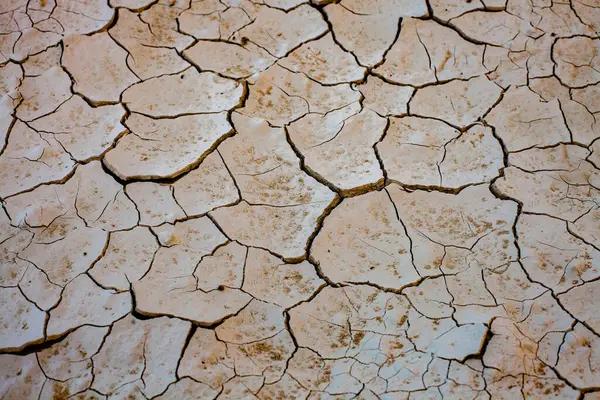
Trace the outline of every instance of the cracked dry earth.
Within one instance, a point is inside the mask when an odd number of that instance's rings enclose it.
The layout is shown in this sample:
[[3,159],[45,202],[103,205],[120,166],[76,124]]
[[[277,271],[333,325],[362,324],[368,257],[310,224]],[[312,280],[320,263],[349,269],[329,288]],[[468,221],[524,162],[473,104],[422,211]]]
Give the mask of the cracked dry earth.
[[336,3],[293,0],[1,0],[0,11],[0,398],[7,399],[600,399],[600,121],[600,0],[342,0]]

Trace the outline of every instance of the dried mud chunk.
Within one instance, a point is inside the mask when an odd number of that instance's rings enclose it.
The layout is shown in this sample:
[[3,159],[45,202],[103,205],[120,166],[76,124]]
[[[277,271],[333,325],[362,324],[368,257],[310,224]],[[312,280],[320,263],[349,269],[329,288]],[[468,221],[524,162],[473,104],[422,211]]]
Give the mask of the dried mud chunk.
[[478,45],[465,41],[453,30],[443,26],[432,20],[403,19],[399,38],[388,52],[384,63],[374,70],[393,82],[417,86],[438,81],[445,81],[457,78],[466,79],[488,72],[483,63],[484,46]]
[[597,229],[600,218],[600,208],[595,208],[583,216],[573,223],[569,223],[569,229],[572,233],[598,249],[600,242],[600,231]]
[[14,63],[8,63],[0,67],[0,98],[4,99],[3,98],[8,95],[13,97],[15,94],[15,89],[19,88],[20,85],[23,79],[23,72],[21,68],[18,64]]
[[[525,49],[528,54],[527,61],[527,74],[529,79],[541,77],[546,77],[553,74],[554,69],[554,65],[552,61],[552,48],[555,38],[549,35],[544,35],[536,39],[529,38],[526,42]],[[549,14],[548,15],[546,10],[546,16],[551,15],[555,18],[555,15]],[[550,30],[552,33],[559,34]]]
[[588,148],[591,149],[591,153],[587,158],[587,160],[595,166],[597,167],[600,163],[600,141],[596,141]]
[[58,306],[50,311],[50,316],[47,327],[47,334],[49,338],[57,337],[85,324],[100,326],[107,326],[127,314],[131,309],[131,297],[129,293],[117,293],[99,288],[87,275],[83,274],[69,282],[62,294],[62,299]]
[[30,125],[38,131],[51,133],[57,141],[61,143],[73,158],[80,162],[86,162],[100,156],[113,145],[114,141],[126,131],[121,122],[125,115],[125,109],[120,105],[111,105],[92,108],[80,96],[73,96],[59,107],[56,111],[32,122]]
[[53,380],[44,385],[42,398],[61,397],[58,393],[62,394],[71,393],[78,393],[89,388],[93,379],[91,358],[101,347],[109,328],[103,327],[82,326],[71,333],[63,340],[41,351],[37,355],[40,365],[47,377]]
[[486,121],[496,128],[496,132],[502,139],[509,151],[516,151],[535,146],[547,146],[562,142],[568,142],[570,138],[569,130],[565,124],[559,103],[556,99],[549,102],[544,101],[527,87],[511,88],[507,91],[498,105],[494,107],[486,117]]
[[399,116],[407,113],[407,105],[415,90],[410,87],[394,85],[388,83],[374,75],[369,75],[366,83],[355,86],[361,92],[364,97],[363,106],[377,113],[382,116],[387,116],[392,115]]
[[462,361],[467,357],[479,354],[482,350],[488,329],[484,324],[465,324],[455,327],[432,341],[426,349],[426,351],[435,353],[435,356]]
[[589,150],[580,146],[565,144],[561,144],[557,146],[543,149],[535,148],[509,154],[509,164],[515,166],[528,172],[534,172],[542,170],[569,171],[574,171],[578,169],[589,154]]
[[421,0],[413,1],[415,0],[344,0],[343,5],[350,10],[358,14],[376,14],[391,13],[400,17],[424,17],[428,16],[428,12],[426,2]]
[[[597,0],[575,0],[572,6],[574,11],[579,17],[582,22],[593,28],[596,32],[600,32],[600,7]],[[586,400],[588,400],[588,396],[591,398],[596,399],[592,394],[585,395]]]
[[127,50],[129,54],[126,61],[133,72],[142,80],[163,75],[176,73],[188,68],[190,64],[180,57],[176,50],[182,50],[190,45],[193,40],[190,36],[168,34],[163,37],[155,34],[148,24],[142,21],[139,16],[128,10],[120,8],[116,25],[110,29],[109,33],[113,39]]
[[5,149],[7,136],[14,122],[13,112],[23,98],[18,90],[23,79],[23,73],[20,67],[14,63],[9,63],[0,68],[0,153]]
[[307,398],[310,392],[302,386],[288,374],[284,374],[282,378],[278,381],[270,384],[265,384],[257,394],[258,398],[263,399],[273,399],[290,400],[302,398]]
[[569,330],[575,322],[563,307],[559,305],[550,291],[546,291],[542,295],[538,295],[534,300],[526,301],[525,309],[520,309],[520,304],[514,305],[507,299],[506,303],[509,311],[508,316],[515,321],[514,325],[517,330],[528,338],[539,344],[549,334],[556,332],[564,332]]
[[409,105],[413,114],[441,119],[453,125],[461,127],[472,124],[485,114],[494,104],[501,95],[501,88],[484,77],[479,76],[466,81],[452,81],[448,83],[426,87],[417,90]]
[[594,123],[596,121],[595,117],[600,111],[600,83],[595,85],[591,85],[584,88],[571,90],[573,100],[578,103],[585,107],[587,113],[592,115]]
[[244,108],[239,112],[250,117],[266,119],[273,125],[281,126],[297,119],[310,112],[323,114],[359,101],[360,93],[351,89],[350,85],[344,84],[332,86],[323,86],[300,73],[295,73],[283,68],[278,65],[274,65],[259,75],[257,79],[249,87],[249,95]]
[[42,186],[33,191],[16,196],[8,200],[6,205],[13,217],[13,224],[27,226],[35,235],[30,245],[20,253],[20,257],[34,263],[45,272],[52,283],[64,285],[79,274],[87,270],[94,261],[102,254],[106,241],[107,234],[104,230],[116,230],[132,228],[137,222],[137,214],[133,204],[123,194],[122,187],[103,172],[98,163],[94,162],[80,167],[75,176],[64,184]]
[[525,52],[512,52],[508,49],[501,47],[487,46],[484,56],[484,64],[492,71],[487,74],[488,78],[506,90],[510,86],[521,86],[527,84],[528,74],[527,63],[529,58],[529,54]]
[[582,283],[600,276],[600,268],[597,260],[600,260],[600,252],[568,233],[566,222],[544,216],[522,215],[519,219],[517,228],[522,256],[522,263],[532,280],[539,282],[558,293],[562,292]]
[[227,343],[227,360],[236,367],[236,373],[243,375],[262,375],[267,383],[272,383],[280,378],[294,349],[294,345],[291,336],[285,328],[283,309],[270,303],[254,300],[237,315],[232,317],[214,330],[218,339]]
[[325,11],[332,25],[335,36],[344,49],[353,53],[357,58],[361,65],[372,66],[382,61],[386,51],[394,42],[399,26],[398,16],[391,12],[379,14],[363,15],[359,15],[355,14],[340,4],[332,4],[325,7]]
[[13,249],[14,254],[19,253],[19,259],[27,260],[33,263],[44,272],[53,284],[64,285],[79,274],[87,270],[90,266],[102,253],[106,239],[106,233],[99,228],[87,227],[76,215],[74,207],[74,198],[70,197],[68,184],[57,186],[43,186],[33,191],[12,198],[7,201],[6,206],[12,216],[14,225],[27,226],[33,237],[27,245],[17,249]]
[[52,67],[41,75],[36,77],[29,77],[23,80],[22,84],[19,91],[23,99],[17,110],[16,116],[25,121],[30,121],[52,112],[72,96],[70,91],[71,81],[66,72],[60,67]]
[[7,33],[14,31],[23,31],[15,37],[10,34],[7,39],[11,46],[2,52],[15,60],[22,61],[30,55],[37,54],[49,47],[57,44],[63,36],[78,34],[88,34],[100,30],[110,23],[114,15],[114,10],[108,6],[107,2],[99,0],[94,0],[86,2],[80,2],[73,0],[58,0],[54,1],[40,1],[25,5],[22,11],[15,9],[16,13],[5,13],[9,15],[16,16],[13,27]]
[[509,201],[503,201],[495,198],[486,186],[475,186],[466,188],[456,195],[452,194],[419,191],[411,192],[402,191],[396,184],[387,188],[409,232],[413,229],[417,230],[434,242],[449,246],[465,247],[473,250],[473,245],[480,243],[483,237],[493,232],[509,227],[516,214],[516,203]]
[[192,337],[183,355],[177,372],[179,376],[189,376],[195,381],[209,386],[215,390],[219,390],[223,384],[235,376],[234,366],[231,360],[227,359],[227,344],[221,341],[217,340],[214,330],[208,329],[198,328]]
[[[498,200],[485,186],[471,186],[464,189],[457,194],[418,191],[410,192],[403,191],[396,185],[390,185],[387,189],[398,211],[399,217],[403,222],[412,241],[412,251],[416,266],[422,275],[435,274],[437,269],[455,273],[471,266],[494,269],[507,265],[518,257],[512,233],[512,225],[516,216],[516,202]],[[447,246],[469,249],[468,254],[462,253]],[[445,247],[440,254],[440,246]]]
[[268,248],[286,258],[298,258],[304,255],[306,243],[315,228],[318,218],[335,199],[335,195],[330,190],[302,172],[299,167],[299,162],[292,150],[286,142],[283,130],[278,128],[270,128],[265,120],[253,119],[234,114],[234,123],[240,134],[222,144],[222,154],[239,186],[245,201],[232,207],[222,208],[213,211],[212,214],[227,233],[244,244]]
[[393,205],[384,190],[346,199],[327,217],[311,248],[311,256],[327,277],[335,282],[367,282],[396,289],[418,281],[419,276],[412,264],[410,240],[406,235],[403,225],[398,219]]
[[197,39],[216,40],[214,39],[230,40],[232,35],[255,20],[256,14],[259,10],[261,5],[247,0],[236,1],[200,0],[193,0],[190,8],[181,13],[178,19],[181,32],[191,35]]
[[[305,389],[313,391],[312,397],[307,397],[310,399],[342,399],[346,400],[355,397],[363,388],[363,384],[356,378],[352,375],[359,373],[360,365],[355,359],[343,358],[338,360],[334,359],[323,359],[316,353],[310,349],[300,347],[289,362],[288,374]],[[373,375],[376,375],[377,365],[371,364],[375,370],[375,374],[371,373],[365,381],[373,379]]]
[[138,320],[130,315],[115,323],[101,350],[93,356],[94,368],[94,378],[93,388],[102,393],[110,393],[124,384],[140,379],[143,393],[148,397],[157,395],[163,392],[171,382],[176,381],[176,371],[179,357],[184,345],[191,326],[189,322],[165,317],[147,320]]
[[155,2],[152,0],[109,0],[110,6],[114,8],[120,7],[127,8],[133,10],[138,10],[146,7]]
[[143,400],[147,398],[144,394],[144,383],[139,379],[132,382],[125,383],[117,388],[109,394],[109,399],[118,399],[139,400]]
[[175,177],[195,167],[213,148],[219,142],[230,133],[232,128],[227,119],[226,112],[215,114],[185,115],[174,118],[156,119],[135,113],[128,118],[127,123],[131,133],[120,139],[116,147],[108,152],[104,160],[105,165],[122,179],[150,179]]
[[452,315],[453,310],[450,305],[454,301],[449,291],[450,287],[447,284],[447,280],[442,278],[431,278],[423,281],[416,286],[407,287],[403,292],[407,296],[410,301],[412,306],[421,314],[427,318],[432,319],[437,319],[446,318]]
[[202,258],[194,272],[198,288],[206,292],[214,290],[224,290],[224,286],[231,289],[239,289],[246,278],[245,273],[247,261],[247,255],[248,249],[235,242],[228,242],[230,243],[216,249],[213,253]]
[[173,223],[186,217],[183,211],[176,202],[173,196],[172,190],[170,186],[157,184],[153,182],[134,182],[126,186],[126,191],[128,195],[136,205],[140,215],[140,225],[157,226],[166,223]]
[[[372,351],[389,346],[390,350],[394,347],[393,341],[405,342],[395,347],[402,352],[411,352],[414,348],[403,335],[407,327],[407,319],[410,303],[405,298],[395,294],[387,293],[366,285],[359,285],[340,288],[326,287],[312,300],[290,310],[290,326],[295,335],[299,346],[313,349],[322,356],[328,358],[351,356],[364,363],[373,356]],[[383,364],[387,361],[384,356],[379,362],[375,362]],[[388,336],[381,344],[382,335]],[[297,377],[291,370],[292,376]]]
[[29,246],[19,253],[19,257],[31,262],[44,271],[48,278],[53,284],[63,286],[88,269],[93,262],[101,255],[107,239],[107,234],[100,229],[88,227],[75,216],[57,218],[47,227],[38,228],[34,230],[36,234]]
[[32,303],[24,297],[19,289],[10,287],[0,289],[0,349],[3,351],[17,351],[28,345],[38,343],[44,341],[44,329],[46,318],[46,313],[38,308]]
[[493,135],[491,128],[480,125],[475,125],[458,137],[447,144],[445,157],[439,165],[441,177],[441,186],[452,188],[458,188],[470,184],[484,182],[488,181],[499,175],[499,170],[504,167],[503,158],[503,151],[500,144]]
[[[582,144],[587,145],[593,142],[598,137],[600,137],[600,126],[595,123],[597,116],[584,106],[585,102],[579,99],[575,100],[578,95],[578,89],[572,89],[572,96],[574,100],[571,100],[567,98],[561,100],[561,108],[565,117],[566,123],[569,128],[573,141]],[[581,90],[582,92],[595,87],[591,86]]]
[[131,228],[138,223],[138,215],[133,202],[125,195],[123,186],[112,178],[109,174],[105,173],[99,161],[95,161],[88,164],[80,166],[72,180],[75,187],[75,204],[78,216],[86,220],[87,224],[92,227],[98,227],[106,231],[112,231]]
[[[88,228],[100,228],[107,231],[126,229],[131,228],[137,224],[137,214],[134,203],[125,196],[122,186],[103,171],[100,162],[95,161],[79,166],[74,176],[63,184],[49,185],[43,185],[31,192],[24,193],[9,200],[8,205],[16,225],[25,223],[35,228],[56,224],[55,228],[59,228],[61,224],[67,226],[78,226],[85,220]],[[66,235],[70,229],[61,229],[48,230],[44,235],[57,237]]]
[[216,151],[207,156],[202,162],[198,168],[193,170],[175,182],[172,186],[174,190],[173,194],[179,204],[188,216],[195,216],[202,215],[218,207],[232,204],[236,202],[239,198],[236,186],[221,158],[218,152]]
[[486,181],[496,176],[499,169],[503,167],[503,156],[501,146],[493,136],[491,129],[477,125],[462,133],[440,121],[411,117],[393,118],[383,141],[376,145],[389,178],[401,183],[411,185],[438,186],[457,188],[465,185]]
[[515,327],[511,321],[503,319],[495,319],[491,326],[491,331],[493,335],[488,344],[483,357],[484,364],[502,371],[510,371],[511,374],[536,374],[540,372],[538,365],[541,364],[537,357],[538,344],[525,336]]
[[127,52],[117,45],[106,32],[90,36],[82,35],[72,36],[64,39],[64,51],[62,57],[62,62],[73,78],[74,82],[73,89],[95,103],[112,102],[118,102],[123,91],[139,80],[130,70],[126,64]]
[[73,170],[75,163],[64,150],[52,134],[39,133],[29,127],[21,121],[17,121],[12,127],[7,145],[0,157],[0,197],[4,198],[33,188],[41,184],[62,180]]
[[[3,245],[7,244],[9,241],[22,232],[17,226],[11,226],[11,220],[7,214],[5,208],[0,208],[0,243]],[[20,250],[26,246],[25,240],[21,240],[22,246],[19,250]],[[9,252],[8,250],[4,251],[4,249],[0,254],[5,255]],[[1,284],[5,283],[0,281],[0,285]],[[0,286],[5,286],[4,284]]]
[[38,399],[46,381],[43,371],[40,368],[35,354],[22,355],[2,354],[0,357],[0,395],[6,399]]
[[309,169],[329,182],[344,192],[352,193],[376,186],[382,182],[383,174],[375,153],[372,146],[382,137],[387,121],[370,110],[365,110],[345,120],[339,130],[328,132],[313,132],[305,124],[310,124],[310,115],[292,124],[289,129],[290,138],[304,158],[304,163]]
[[113,232],[110,236],[108,246],[103,256],[93,267],[89,272],[92,277],[104,287],[114,289],[118,291],[128,291],[131,283],[139,280],[149,269],[155,253],[159,247],[155,237],[148,228],[142,227],[135,227],[132,231]]
[[463,364],[452,361],[448,369],[448,380],[440,389],[443,396],[452,398],[454,395],[458,398],[475,398],[485,390],[487,382],[484,380],[482,372],[483,368],[479,360],[470,360]]
[[505,176],[494,182],[494,188],[504,195],[517,200],[523,204],[523,211],[537,213],[541,213],[570,221],[575,221],[591,210],[596,208],[600,192],[588,183],[598,179],[598,173],[587,163],[583,162],[577,170],[571,171],[542,171],[531,173],[526,172],[514,167],[505,168]]
[[390,125],[383,140],[376,145],[389,179],[408,185],[427,185],[437,186],[441,185],[441,177],[438,168],[444,157],[444,145],[460,135],[459,131],[443,122],[432,119],[427,119],[414,117],[390,118]]
[[489,44],[495,46],[500,46],[517,51],[524,50],[525,37],[540,37],[544,32],[532,26],[529,22],[507,12],[503,11],[498,12],[478,11],[474,11],[465,14],[450,21],[450,24],[472,40]]
[[[385,336],[380,338],[375,334],[365,333],[366,338],[361,340],[355,347],[361,348],[361,352],[357,355],[351,350],[347,358],[335,360],[324,360],[322,370],[317,370],[308,377],[304,376],[297,378],[307,387],[318,386],[314,389],[326,390],[327,398],[336,398],[328,394],[343,395],[345,399],[353,398],[348,393],[358,393],[363,386],[362,382],[365,382],[365,386],[378,393],[388,392],[392,397],[397,398],[397,393],[424,389],[427,374],[432,374],[432,371],[428,372],[428,368],[434,369],[436,359],[430,355],[415,351],[414,347],[405,336]],[[353,335],[358,340],[362,336],[359,332]],[[361,364],[357,363],[355,359],[361,360]],[[296,376],[296,371],[289,371]],[[448,364],[443,360],[440,364]],[[438,379],[444,375],[439,374]],[[306,378],[311,379],[307,383]]]
[[268,51],[271,55],[278,58],[283,57],[289,52],[304,43],[319,36],[327,31],[327,25],[318,11],[307,5],[301,5],[288,13],[268,7],[261,7],[253,23],[236,32],[233,36],[233,40],[242,44],[245,38]]
[[198,382],[188,377],[184,377],[178,381],[169,385],[168,389],[162,394],[155,398],[159,400],[178,399],[198,400],[213,399],[220,393],[206,384]]
[[593,36],[594,32],[592,28],[583,22],[579,16],[575,13],[573,8],[564,3],[554,3],[546,5],[531,3],[522,3],[512,2],[505,7],[507,11],[529,22],[537,28],[545,32],[551,32],[560,37],[568,36],[583,35]]
[[51,15],[58,20],[63,28],[65,35],[78,33],[79,34],[88,34],[100,30],[110,23],[114,16],[114,10],[110,7],[106,1],[98,0],[92,0],[84,2],[80,2],[75,0],[56,0],[56,8]]
[[318,277],[313,266],[306,261],[299,264],[285,264],[278,258],[261,249],[250,248],[246,262],[243,289],[256,298],[287,308],[309,298],[324,282]]
[[264,205],[275,207],[305,205],[323,209],[333,200],[334,194],[330,189],[320,183],[300,169],[300,161],[287,141],[284,129],[270,127],[266,120],[250,118],[234,112],[232,120],[238,134],[220,145],[219,151],[237,184],[244,200],[251,204]]
[[345,52],[335,43],[331,34],[328,34],[317,40],[304,44],[278,63],[283,67],[293,71],[303,73],[322,84],[330,84],[345,83],[362,80],[365,76],[366,68],[359,66],[353,56],[349,53]]
[[580,321],[584,322],[596,332],[600,331],[600,318],[597,313],[598,305],[598,301],[597,294],[600,289],[600,281],[595,281],[582,284],[569,290],[569,291],[559,296],[560,301],[566,309]]
[[434,0],[430,2],[434,16],[445,22],[447,22],[468,12],[474,10],[479,10],[484,9],[484,4],[479,0],[468,2],[464,1],[460,2],[449,0]]
[[323,203],[317,205],[307,204],[282,207],[255,205],[250,205],[245,200],[234,206],[216,209],[210,213],[231,239],[236,240],[245,245],[257,247],[266,248],[287,260],[292,261],[299,260],[305,257],[307,243],[317,226],[318,221],[327,208],[337,200],[334,196],[329,204]]
[[570,87],[582,87],[600,82],[600,40],[586,37],[574,37],[572,38],[562,38],[556,41],[554,48],[554,60],[556,67],[556,75],[562,83]]
[[[408,317],[409,325],[407,332],[408,337],[414,345],[417,350],[429,353],[433,356],[441,349],[437,341],[443,342],[446,335],[450,336],[452,331],[456,328],[456,324],[451,318],[431,319],[420,314],[414,310],[410,310]],[[446,347],[442,346],[441,350],[451,352],[454,351],[450,346]]]
[[32,233],[17,228],[13,228],[8,225],[10,223],[7,219],[6,225],[0,227],[7,230],[7,235],[0,236],[0,266],[2,267],[0,271],[0,285],[3,287],[16,287],[24,277],[29,269],[35,267],[26,260],[21,259],[17,254],[30,245],[33,235]]
[[123,94],[123,101],[131,111],[142,113],[154,117],[171,117],[183,114],[206,113],[216,113],[229,110],[239,104],[244,89],[241,84],[233,80],[221,77],[211,72],[200,73],[195,69],[188,69],[181,73],[174,75],[167,75],[147,80],[134,85],[127,89]]
[[190,2],[187,0],[158,0],[153,6],[146,9],[140,13],[140,18],[145,24],[149,25],[149,28],[155,38],[169,47],[186,48],[193,42],[193,38],[180,32],[177,19],[189,6]]
[[487,386],[488,390],[493,396],[503,400],[522,397],[522,392],[523,378],[504,374],[503,371],[499,371],[492,369],[486,369],[485,371],[486,381],[488,382]]
[[25,76],[37,76],[43,74],[47,70],[53,67],[60,65],[60,58],[62,54],[62,49],[58,46],[53,46],[35,55],[30,55],[24,63],[22,64],[25,71]]
[[226,42],[208,41],[199,41],[193,46],[185,51],[183,54],[204,71],[213,71],[219,73],[224,76],[236,79],[249,77],[265,70],[277,60],[259,47],[251,43],[240,45]]
[[277,381],[285,370],[287,366],[287,361],[291,356],[295,348],[290,335],[286,330],[283,330],[273,336],[256,342],[241,344],[228,344],[228,357],[235,366],[237,373],[242,376],[261,375],[264,377],[265,383],[272,383]]
[[595,93],[597,90],[597,85],[588,86],[582,89],[571,89],[562,85],[556,77],[552,77],[533,79],[530,83],[531,90],[535,91],[540,97],[546,101],[551,101],[557,98],[560,102],[560,108],[564,116],[565,121],[572,137],[575,142],[587,145],[593,142],[596,137],[600,136],[600,127],[595,122],[595,114],[598,110],[593,104],[598,97]]
[[[35,24],[39,27],[27,27],[16,37],[10,37],[13,35],[8,35],[6,40],[11,43],[5,54],[9,54],[7,58],[20,62],[24,60],[30,55],[38,53],[51,46],[53,46],[60,42],[62,35],[58,33],[48,30],[44,32],[38,28],[46,29],[46,27],[40,26],[43,24]],[[50,29],[58,30],[62,30],[62,29],[55,20],[47,19],[46,22]]]
[[573,331],[567,333],[564,339],[564,342],[560,348],[558,364],[555,366],[562,376],[568,376],[570,381],[579,388],[595,388],[600,377],[600,373],[594,366],[600,362],[600,339],[588,329],[578,322]]
[[[171,315],[195,321],[201,325],[211,325],[239,311],[251,300],[250,296],[234,288],[227,287],[216,281],[219,277],[215,277],[214,285],[219,289],[206,291],[200,287],[194,272],[198,269],[202,272],[203,266],[197,266],[207,256],[212,253],[217,246],[226,243],[226,239],[207,217],[177,223],[173,226],[165,225],[154,229],[163,247],[156,253],[150,271],[139,281],[133,284],[137,310],[143,314],[152,316],[161,315]],[[241,260],[229,258],[225,254],[221,261],[225,264],[233,264],[242,268],[244,254],[240,254]]]
[[287,11],[296,7],[297,6],[302,4],[306,2],[305,0],[266,0],[265,3],[266,4],[271,7],[281,9]]
[[527,398],[538,399],[544,399],[552,397],[566,399],[579,399],[581,394],[579,391],[571,387],[566,384],[563,377],[559,378],[552,372],[549,372],[547,377],[524,376],[524,382],[522,392]]
[[265,379],[260,376],[236,376],[224,384],[222,393],[219,397],[225,400],[252,399],[256,398],[256,394],[265,383]]
[[10,61],[11,58],[18,58],[11,54],[15,44],[20,37],[21,37],[21,33],[17,31],[8,32],[0,36],[0,62]]

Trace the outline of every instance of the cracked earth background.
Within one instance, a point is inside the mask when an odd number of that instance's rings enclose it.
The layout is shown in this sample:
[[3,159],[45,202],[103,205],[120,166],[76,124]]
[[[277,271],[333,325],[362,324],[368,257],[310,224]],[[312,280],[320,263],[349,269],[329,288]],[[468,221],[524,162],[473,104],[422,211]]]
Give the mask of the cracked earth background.
[[336,4],[290,0],[2,0],[0,7],[0,399],[520,399],[600,399],[600,123],[600,4],[599,0],[342,0]]

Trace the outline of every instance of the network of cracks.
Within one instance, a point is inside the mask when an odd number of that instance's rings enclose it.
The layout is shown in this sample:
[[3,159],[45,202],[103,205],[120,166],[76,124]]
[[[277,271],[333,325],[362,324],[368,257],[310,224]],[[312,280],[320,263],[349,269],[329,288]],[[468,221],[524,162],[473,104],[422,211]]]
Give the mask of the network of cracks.
[[600,400],[600,123],[600,0],[342,0],[338,2],[293,0],[10,0],[0,1],[0,399],[581,399]]

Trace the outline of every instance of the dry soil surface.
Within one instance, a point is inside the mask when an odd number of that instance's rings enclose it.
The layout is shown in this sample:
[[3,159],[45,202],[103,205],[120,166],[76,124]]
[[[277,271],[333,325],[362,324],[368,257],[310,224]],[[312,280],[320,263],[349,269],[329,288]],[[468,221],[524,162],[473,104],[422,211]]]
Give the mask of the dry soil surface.
[[0,0],[0,399],[365,399],[600,399],[600,120],[600,0],[124,0]]

